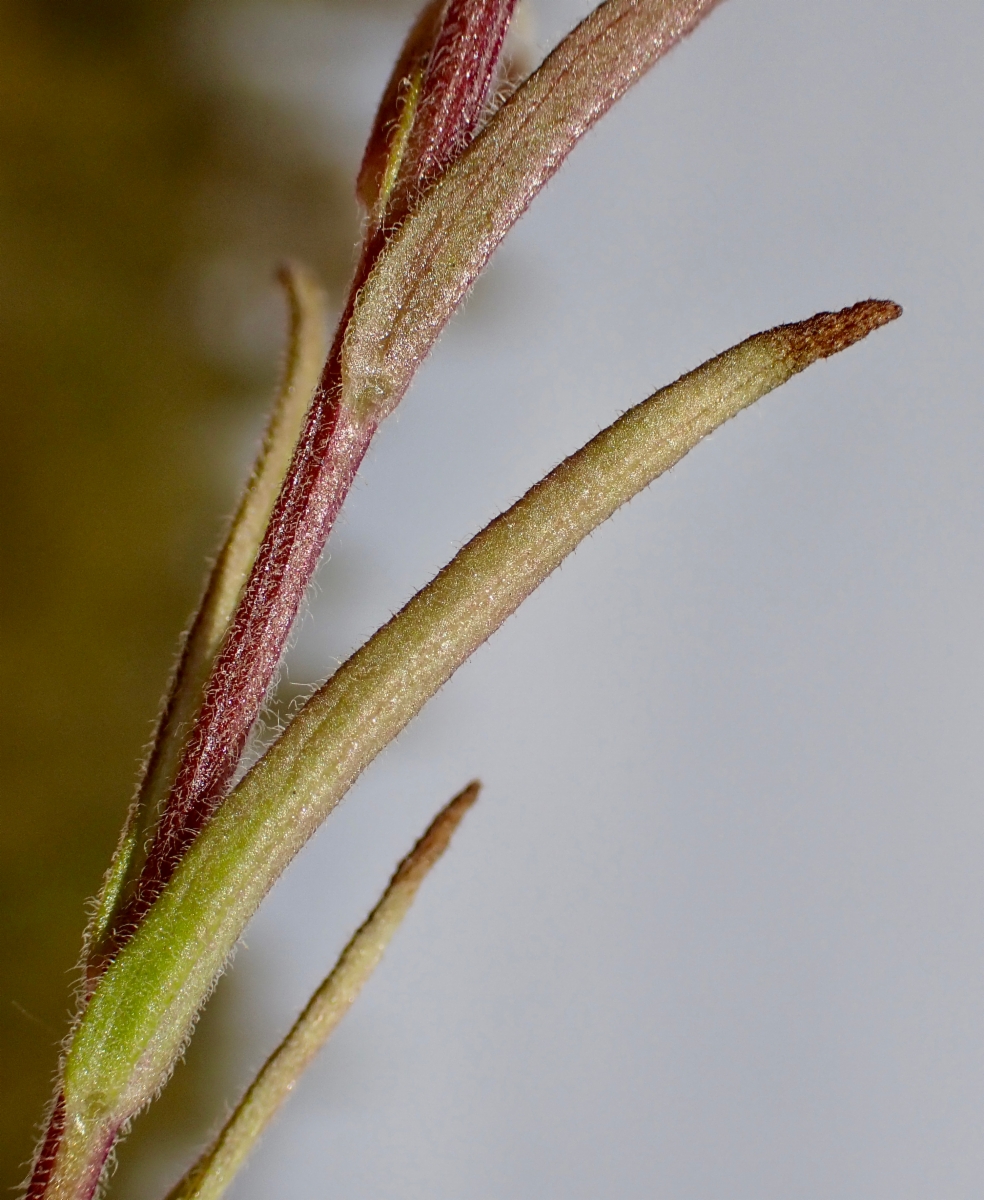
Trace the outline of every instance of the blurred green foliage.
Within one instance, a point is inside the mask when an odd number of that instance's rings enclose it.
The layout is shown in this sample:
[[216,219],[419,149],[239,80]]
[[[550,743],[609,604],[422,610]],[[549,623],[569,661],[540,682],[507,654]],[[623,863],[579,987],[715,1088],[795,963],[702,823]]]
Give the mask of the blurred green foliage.
[[[275,356],[251,370],[209,357],[191,319],[195,273],[218,254],[234,253],[267,278],[277,257],[296,254],[337,287],[347,270],[355,223],[349,188],[326,163],[284,153],[284,114],[262,113],[262,101],[192,79],[180,56],[189,0],[4,0],[0,7],[0,486],[3,490],[2,556],[3,786],[4,835],[0,852],[0,1149],[4,1187],[23,1177],[65,1029],[87,898],[96,891],[116,838],[181,629],[195,602],[203,564],[232,505],[232,471],[215,464],[222,429],[246,420],[276,373]],[[257,113],[266,140],[241,136]]]

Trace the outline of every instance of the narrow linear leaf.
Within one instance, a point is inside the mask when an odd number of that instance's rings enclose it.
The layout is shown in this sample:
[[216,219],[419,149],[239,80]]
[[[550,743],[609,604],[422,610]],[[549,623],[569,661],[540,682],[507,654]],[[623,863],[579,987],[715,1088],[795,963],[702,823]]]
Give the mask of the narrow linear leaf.
[[292,456],[296,442],[321,375],[328,349],[325,293],[311,273],[299,264],[285,264],[277,274],[288,303],[289,317],[287,354],[280,383],[260,450],[224,544],[212,570],[201,605],[192,623],[159,725],[156,741],[100,896],[87,941],[95,951],[89,961],[96,975],[105,959],[97,952],[108,931],[122,894],[139,863],[134,863],[135,851],[146,842],[172,783],[184,736],[201,703],[203,690],[234,614]]
[[720,0],[606,0],[551,52],[543,63],[494,115],[480,135],[423,197],[381,252],[359,295],[346,335],[341,372],[348,404],[381,419],[399,402],[413,374],[495,248],[587,130],[629,89],[634,83],[714,8]]
[[102,979],[80,1023],[68,1057],[65,1074],[66,1134],[61,1150],[70,1158],[97,1149],[104,1129],[117,1129],[161,1087],[198,1011],[262,897],[364,769],[465,660],[593,529],[721,424],[813,362],[849,346],[902,312],[895,303],[874,300],[759,334],[720,355],[632,409],[559,466],[465,546],[445,569],[362,647],[307,704],[283,736],[243,779],[201,834],[135,934]]
[[282,385],[273,406],[261,450],[217,564],[214,597],[208,596],[204,656],[214,654],[226,632],[285,476],[307,412],[320,379],[328,351],[327,326],[327,296],[312,274],[297,264],[285,264],[277,274],[287,296],[290,313],[288,348]]
[[408,855],[402,860],[382,898],[349,942],[332,971],[320,985],[286,1037],[264,1065],[215,1140],[168,1195],[167,1200],[219,1200],[266,1127],[361,991],[406,915],[426,875],[443,854],[465,814],[478,798],[481,785],[475,780],[443,808]]

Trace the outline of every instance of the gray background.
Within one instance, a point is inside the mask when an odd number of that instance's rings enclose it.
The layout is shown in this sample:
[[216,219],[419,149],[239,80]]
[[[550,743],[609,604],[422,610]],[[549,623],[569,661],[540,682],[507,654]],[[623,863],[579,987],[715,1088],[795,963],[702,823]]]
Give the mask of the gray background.
[[[729,0],[591,133],[514,232],[374,446],[337,532],[288,666],[292,681],[318,680],[400,605],[473,533],[557,461],[654,388],[754,331],[873,295],[902,302],[905,318],[836,360],[814,368],[728,426],[602,528],[476,656],[363,779],[263,906],[237,962],[234,1019],[242,1079],[274,1045],[436,808],[476,774],[486,790],[367,989],[232,1192],[240,1200],[271,1197],[476,1200],[660,1196],[680,1200],[978,1197],[984,1188],[982,1018],[982,463],[984,426],[980,394],[982,13],[979,3]],[[220,31],[228,66],[292,110],[314,146],[330,135],[355,168],[373,106],[412,9],[325,11],[313,5],[232,8]],[[582,2],[536,0],[536,42],[545,50],[589,8]]]

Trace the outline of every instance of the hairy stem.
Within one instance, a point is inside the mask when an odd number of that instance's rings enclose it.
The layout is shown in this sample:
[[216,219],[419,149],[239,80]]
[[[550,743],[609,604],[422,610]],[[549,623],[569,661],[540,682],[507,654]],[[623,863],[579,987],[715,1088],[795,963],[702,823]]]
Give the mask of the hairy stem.
[[325,293],[308,271],[297,264],[284,264],[279,273],[289,310],[287,355],[280,384],[260,450],[238,508],[211,573],[202,602],[189,630],[138,791],[105,881],[87,937],[87,975],[90,987],[122,940],[132,919],[118,922],[120,904],[126,901],[127,886],[141,866],[141,853],[173,784],[185,735],[200,709],[204,689],[243,592],[323,368],[327,353]]

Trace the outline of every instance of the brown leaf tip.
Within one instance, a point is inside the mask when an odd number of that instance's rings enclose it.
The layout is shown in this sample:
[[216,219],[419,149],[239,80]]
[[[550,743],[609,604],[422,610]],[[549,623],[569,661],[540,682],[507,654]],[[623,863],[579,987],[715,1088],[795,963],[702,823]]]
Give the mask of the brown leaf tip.
[[783,343],[783,347],[793,360],[798,372],[816,360],[833,355],[862,339],[874,330],[898,318],[902,313],[902,307],[892,301],[872,299],[860,302],[836,312],[822,312],[804,321],[778,327],[771,332]]
[[425,832],[397,869],[391,885],[411,882],[415,889],[423,877],[446,850],[454,833],[466,813],[477,801],[481,788],[480,782],[474,779],[439,812]]

